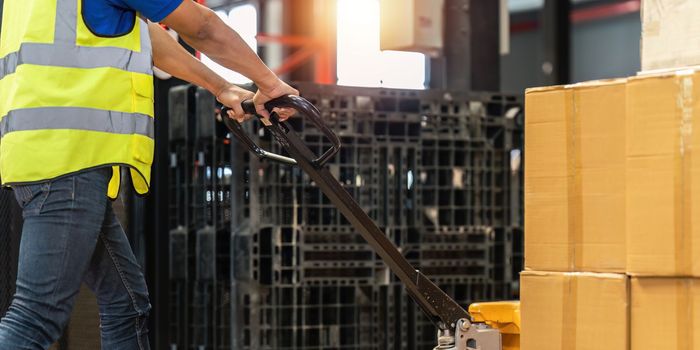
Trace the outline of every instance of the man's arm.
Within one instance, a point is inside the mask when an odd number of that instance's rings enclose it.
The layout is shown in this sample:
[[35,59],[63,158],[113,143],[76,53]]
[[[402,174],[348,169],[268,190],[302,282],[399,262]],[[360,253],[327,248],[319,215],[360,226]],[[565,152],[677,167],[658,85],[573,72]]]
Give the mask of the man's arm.
[[202,87],[214,94],[219,101],[225,105],[232,108],[233,112],[229,115],[242,122],[245,115],[240,104],[243,100],[250,99],[254,97],[253,93],[235,86],[226,81],[189,53],[164,30],[158,25],[153,23],[149,23],[149,32],[152,42],[154,64],[161,69],[176,77]]
[[238,34],[228,26],[210,9],[190,0],[185,0],[171,13],[165,18],[162,22],[176,31],[192,47],[204,53],[213,60],[223,66],[240,73],[252,80],[258,86],[259,90],[255,95],[256,108],[261,115],[268,116],[263,104],[273,98],[290,94],[298,95],[298,92],[279,79],[248,46]]

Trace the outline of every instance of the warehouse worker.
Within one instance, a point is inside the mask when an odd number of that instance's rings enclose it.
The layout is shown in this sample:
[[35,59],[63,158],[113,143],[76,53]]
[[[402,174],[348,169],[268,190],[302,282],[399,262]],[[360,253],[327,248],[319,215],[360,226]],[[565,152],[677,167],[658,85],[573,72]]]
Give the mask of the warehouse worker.
[[[298,93],[275,76],[235,32],[225,25],[212,11],[189,0],[5,0],[0,45],[0,175],[4,185],[11,186],[23,210],[24,222],[20,251],[16,293],[7,314],[0,322],[0,349],[47,349],[63,333],[81,283],[85,282],[96,294],[100,310],[102,349],[148,349],[146,322],[150,308],[145,281],[125,235],[113,212],[108,197],[115,198],[120,187],[119,166],[128,168],[135,191],[140,194],[148,193],[154,142],[154,120],[152,63],[169,73],[204,87],[216,95],[219,101],[233,108],[232,117],[243,119],[240,101],[253,97],[260,113],[266,115],[262,105],[271,98]],[[254,96],[229,84],[187,53],[157,25],[145,23],[144,18],[163,23],[177,31],[185,41],[217,62],[250,78],[260,88]],[[289,111],[281,111],[283,119],[289,116]]]

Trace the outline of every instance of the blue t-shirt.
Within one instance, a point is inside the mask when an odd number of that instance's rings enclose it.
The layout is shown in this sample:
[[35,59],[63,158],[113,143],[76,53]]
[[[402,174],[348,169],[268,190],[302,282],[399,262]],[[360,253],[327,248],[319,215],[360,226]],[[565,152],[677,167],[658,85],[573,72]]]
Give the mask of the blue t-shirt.
[[183,0],[83,0],[83,17],[85,22],[89,28],[94,34],[102,36],[116,36],[123,35],[131,31],[135,22],[137,12],[154,22],[160,22],[177,8],[181,4]]

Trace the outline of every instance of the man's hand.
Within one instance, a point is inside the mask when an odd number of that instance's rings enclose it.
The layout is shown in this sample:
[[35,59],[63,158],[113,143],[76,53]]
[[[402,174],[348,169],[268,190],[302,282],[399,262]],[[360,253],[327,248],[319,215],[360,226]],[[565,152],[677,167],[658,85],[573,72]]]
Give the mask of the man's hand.
[[[268,101],[281,96],[294,95],[298,96],[299,92],[281,80],[277,79],[275,83],[271,84],[265,88],[261,87],[255,94],[254,100],[257,112],[264,117],[269,118],[269,114],[264,105]],[[296,113],[295,109],[287,108],[275,108],[274,112],[279,116],[280,121],[285,121]]]
[[241,103],[246,100],[250,100],[254,98],[255,94],[232,84],[229,84],[219,91],[216,96],[217,100],[227,107],[231,108],[228,113],[230,118],[235,119],[239,122],[245,121],[249,117],[242,109]]

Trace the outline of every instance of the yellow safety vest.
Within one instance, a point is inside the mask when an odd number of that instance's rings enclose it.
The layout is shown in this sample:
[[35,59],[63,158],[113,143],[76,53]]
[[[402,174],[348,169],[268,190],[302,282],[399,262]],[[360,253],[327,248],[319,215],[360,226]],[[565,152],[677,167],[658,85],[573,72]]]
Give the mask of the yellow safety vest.
[[112,166],[113,173],[108,192],[109,197],[116,198],[119,188],[119,166],[129,167],[134,188],[140,194],[146,194],[149,189],[154,143],[153,69],[151,47],[147,24],[137,17],[132,30],[125,35],[114,37],[101,37],[92,33],[81,15],[82,0],[5,0],[0,41],[0,176],[4,185],[34,183],[93,168]]

